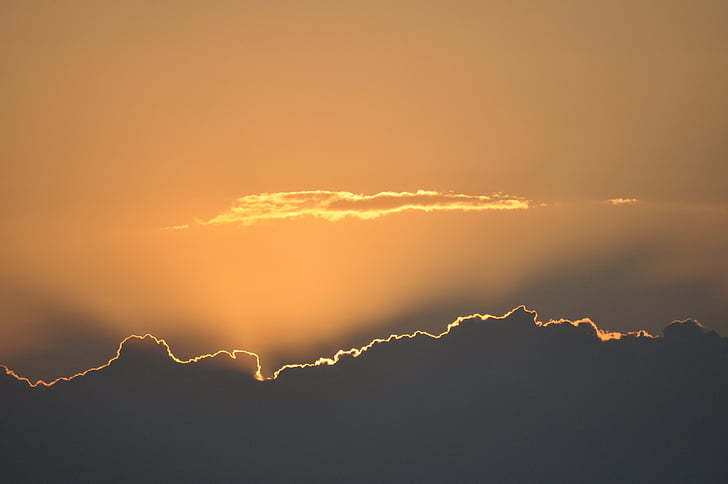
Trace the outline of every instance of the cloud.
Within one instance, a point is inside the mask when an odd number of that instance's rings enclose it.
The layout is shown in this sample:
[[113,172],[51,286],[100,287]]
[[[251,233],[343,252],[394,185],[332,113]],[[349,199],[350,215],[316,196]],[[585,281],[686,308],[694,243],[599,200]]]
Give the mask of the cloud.
[[164,341],[150,336],[127,338],[107,365],[51,388],[31,388],[10,373],[0,375],[0,426],[3,430],[3,477],[10,482],[63,482],[75,479],[90,482],[294,482],[726,482],[725,464],[728,393],[728,340],[692,321],[674,322],[661,338],[639,332],[615,338],[599,330],[590,320],[540,323],[535,312],[520,307],[501,317],[475,315],[457,319],[438,335],[422,333],[391,337],[313,364],[286,367],[275,380],[258,381],[213,360],[241,360],[250,367],[258,362],[250,353],[224,352],[185,361],[177,359]]
[[606,201],[613,205],[630,205],[638,203],[640,201],[636,198],[612,198],[614,199],[609,199]]
[[[166,341],[150,334],[142,335],[130,335],[120,342],[115,355],[105,363],[70,376],[48,381],[44,380],[33,381],[19,374],[7,366],[0,364],[7,374],[25,382],[32,387],[39,386],[52,386],[59,382],[66,382],[109,367],[123,356],[124,352],[129,353],[136,350],[141,342],[148,348],[155,348],[175,363],[184,365],[204,361],[215,361],[219,364],[224,362],[223,356],[236,360],[240,354],[254,359],[255,363],[250,372],[257,381],[276,380],[285,370],[302,369],[320,366],[332,366],[347,358],[358,358],[377,346],[402,340],[425,339],[439,340],[449,335],[461,326],[481,322],[485,324],[502,321],[520,325],[515,328],[522,332],[527,326],[531,331],[535,328],[557,329],[562,332],[571,331],[598,341],[626,340],[635,338],[660,339],[643,330],[625,332],[602,330],[589,317],[573,321],[567,319],[551,320],[547,322],[539,322],[537,313],[520,306],[501,316],[477,313],[456,318],[439,333],[417,330],[410,333],[392,334],[384,338],[375,338],[362,347],[338,350],[332,357],[321,357],[312,362],[285,364],[268,377],[263,376],[260,358],[256,353],[238,349],[230,351],[223,350],[186,359],[181,359],[176,356]],[[704,333],[704,328],[699,322],[691,320],[673,322],[665,328],[665,335],[683,334],[697,328],[700,333]]]
[[221,350],[214,353],[201,355],[187,359],[181,359],[174,355],[167,342],[150,334],[143,335],[131,335],[122,340],[118,347],[116,354],[105,363],[99,366],[90,368],[70,376],[47,380],[40,379],[34,380],[19,374],[6,365],[0,364],[0,369],[4,370],[7,375],[26,383],[31,387],[43,386],[49,387],[61,382],[67,382],[110,367],[114,363],[118,361],[127,363],[131,360],[137,367],[140,361],[144,364],[154,364],[159,361],[172,362],[178,364],[197,364],[201,362],[213,362],[218,368],[235,367],[230,360],[236,360],[242,355],[243,359],[251,358],[255,365],[248,365],[249,373],[257,380],[265,380],[261,372],[260,360],[257,354],[244,350],[235,350],[231,351]]
[[666,338],[673,338],[696,339],[704,335],[705,331],[704,327],[700,322],[690,319],[680,320],[672,322],[671,324],[664,328],[663,333]]
[[182,224],[178,225],[175,225],[163,227],[162,230],[182,230],[190,228],[190,225],[188,224]]
[[[245,196],[238,198],[230,209],[208,220],[195,221],[200,225],[252,224],[264,220],[282,220],[308,216],[335,222],[348,217],[366,220],[379,218],[386,215],[408,211],[432,212],[437,211],[476,211],[529,209],[529,202],[521,198],[499,194],[485,195],[470,195],[424,190],[413,192],[382,192],[371,195],[358,194],[342,191],[315,190],[309,191],[266,193]],[[186,229],[188,225],[173,225],[165,229]]]
[[[432,212],[439,211],[459,211],[464,212],[483,211],[522,210],[546,205],[533,203],[521,197],[495,193],[488,195],[471,195],[431,190],[418,190],[414,192],[396,192],[386,191],[370,195],[341,191],[320,190],[298,191],[253,194],[237,198],[229,209],[207,220],[195,220],[196,225],[210,226],[231,224],[248,225],[267,220],[281,220],[305,217],[312,217],[334,222],[340,221],[348,217],[364,220],[376,219],[387,215],[410,211]],[[640,202],[635,198],[613,198],[606,201],[613,205],[631,205]],[[187,224],[164,226],[162,230],[187,230],[193,225]]]

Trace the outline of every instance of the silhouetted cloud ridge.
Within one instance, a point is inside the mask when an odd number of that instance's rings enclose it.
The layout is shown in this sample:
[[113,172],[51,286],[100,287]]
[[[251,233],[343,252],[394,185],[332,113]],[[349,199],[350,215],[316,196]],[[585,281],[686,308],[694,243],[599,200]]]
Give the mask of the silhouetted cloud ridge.
[[256,381],[237,368],[214,363],[234,361],[228,352],[182,364],[163,341],[149,336],[126,340],[118,354],[105,368],[50,386],[32,388],[11,376],[0,380],[0,425],[4,432],[3,470],[11,482],[103,481],[108,482],[151,481],[210,482],[233,481],[278,482],[302,481],[333,482],[725,482],[728,475],[723,459],[728,431],[728,341],[691,320],[670,323],[661,338],[638,332],[624,335],[602,331],[590,321],[537,323],[535,314],[520,307],[502,318],[474,316],[460,318],[439,336],[419,333],[390,338],[313,366],[293,366],[280,371],[276,380]]

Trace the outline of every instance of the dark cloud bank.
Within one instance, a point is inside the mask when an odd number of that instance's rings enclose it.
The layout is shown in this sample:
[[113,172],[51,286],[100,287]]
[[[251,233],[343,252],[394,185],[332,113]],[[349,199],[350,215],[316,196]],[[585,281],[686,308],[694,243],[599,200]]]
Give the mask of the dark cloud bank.
[[336,365],[284,370],[277,380],[260,382],[223,362],[225,355],[184,365],[171,361],[164,347],[149,339],[128,341],[110,367],[48,388],[32,388],[10,375],[0,374],[1,479],[5,482],[607,482],[728,482],[728,409],[728,340],[691,321],[669,324],[661,338],[633,337],[601,342],[590,324],[534,326],[534,314],[521,309],[502,319],[469,319],[439,340],[423,336],[376,345],[359,358],[345,357]]

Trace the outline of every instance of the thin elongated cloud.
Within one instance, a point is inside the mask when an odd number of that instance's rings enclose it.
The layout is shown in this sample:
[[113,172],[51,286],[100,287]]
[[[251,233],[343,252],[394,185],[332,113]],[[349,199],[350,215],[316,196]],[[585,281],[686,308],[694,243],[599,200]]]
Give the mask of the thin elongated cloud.
[[614,205],[630,205],[635,204],[639,202],[639,200],[635,198],[614,198],[606,200],[611,204]]
[[[485,195],[470,195],[423,190],[415,192],[382,192],[371,195],[357,194],[351,192],[318,190],[308,191],[265,193],[245,196],[237,199],[230,209],[208,220],[196,220],[198,225],[252,224],[259,221],[290,219],[309,216],[335,222],[348,217],[369,220],[391,214],[409,211],[433,212],[438,211],[475,211],[528,209],[530,203],[522,198],[499,194]],[[181,225],[170,228],[183,229],[188,227]]]

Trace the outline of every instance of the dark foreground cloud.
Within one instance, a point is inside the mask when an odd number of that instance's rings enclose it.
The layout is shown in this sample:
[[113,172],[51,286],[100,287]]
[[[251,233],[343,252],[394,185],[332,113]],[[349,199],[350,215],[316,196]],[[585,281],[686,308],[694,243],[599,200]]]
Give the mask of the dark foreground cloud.
[[669,324],[661,337],[601,333],[590,321],[535,324],[535,314],[521,308],[502,318],[465,317],[439,339],[421,334],[372,345],[367,351],[339,354],[336,364],[284,369],[275,380],[256,381],[251,371],[230,366],[230,356],[223,353],[181,365],[164,344],[150,337],[128,339],[108,366],[72,380],[33,388],[7,373],[0,378],[1,469],[6,482],[614,482],[726,482],[728,475],[724,460],[728,430],[728,341],[691,320]]

